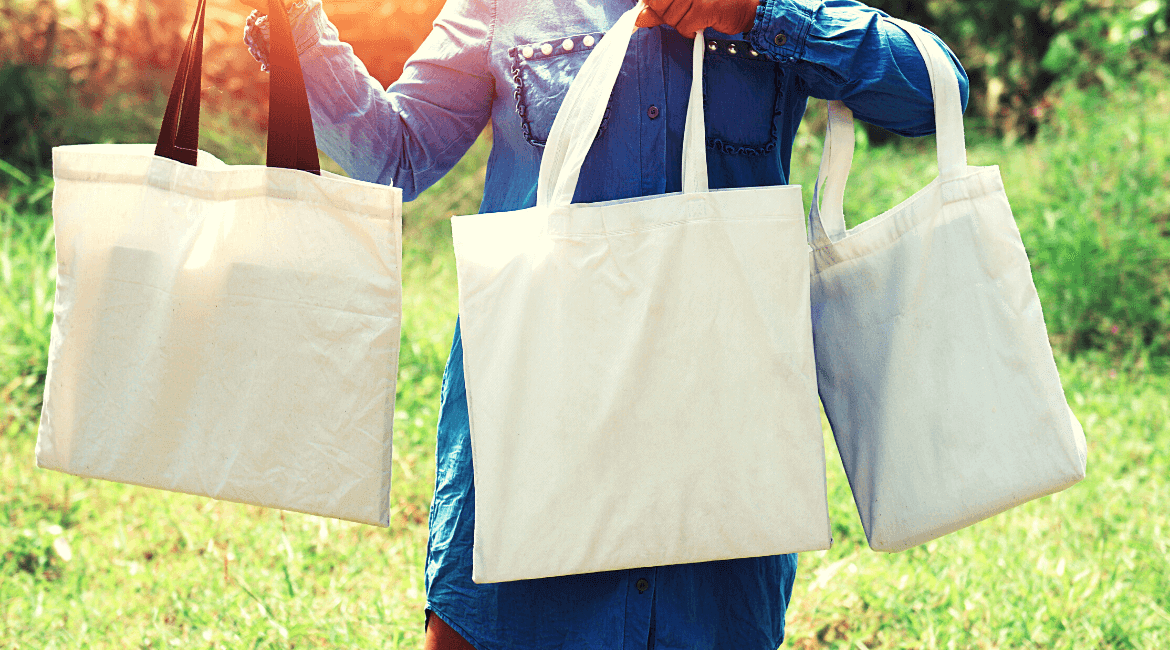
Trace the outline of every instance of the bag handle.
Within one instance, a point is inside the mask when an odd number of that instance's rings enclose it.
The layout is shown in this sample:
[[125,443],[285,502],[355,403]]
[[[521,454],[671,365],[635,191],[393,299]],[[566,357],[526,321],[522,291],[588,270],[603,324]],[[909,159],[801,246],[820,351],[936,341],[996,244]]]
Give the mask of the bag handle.
[[[623,14],[599,42],[582,66],[567,93],[555,118],[541,159],[536,202],[538,206],[563,206],[571,204],[585,158],[593,144],[634,32],[636,19],[644,4],[640,3]],[[693,75],[684,132],[682,175],[682,192],[704,192],[708,190],[702,86],[702,66],[705,42],[701,32],[696,35],[692,59]]]
[[[267,159],[267,167],[295,169],[320,175],[320,167],[303,75],[292,37],[289,21],[281,0],[269,0],[270,32],[270,57],[269,120]],[[201,72],[204,26],[207,0],[199,0],[195,16],[171,91],[155,150],[155,155],[196,166],[198,154]]]
[[[843,214],[843,198],[855,150],[855,138],[852,111],[840,100],[830,100],[828,104],[828,120],[824,148],[813,193],[809,235],[813,241],[836,241],[845,235],[845,224]],[[825,191],[822,198],[821,191],[823,187]],[[827,222],[823,215],[828,215]]]
[[948,57],[937,41],[920,26],[898,19],[888,17],[883,19],[899,26],[911,37],[927,65],[932,91],[936,124],[936,141],[939,175],[945,180],[956,178],[965,173],[967,162],[961,97],[957,77]]
[[[843,196],[852,162],[855,144],[853,112],[839,100],[828,101],[828,125],[817,182],[814,190],[809,233],[810,243],[817,249],[844,236]],[[928,36],[923,28],[905,21],[888,17],[883,19],[898,25],[911,37],[926,64],[931,84],[936,126],[936,149],[939,175],[944,181],[960,177],[967,166],[961,99],[958,82],[948,57],[937,42]]]

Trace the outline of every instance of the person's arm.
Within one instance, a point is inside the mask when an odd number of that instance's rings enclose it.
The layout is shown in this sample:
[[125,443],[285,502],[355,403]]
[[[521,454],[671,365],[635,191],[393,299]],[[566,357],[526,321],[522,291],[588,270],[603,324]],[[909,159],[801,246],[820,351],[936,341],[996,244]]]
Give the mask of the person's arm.
[[[933,100],[926,65],[909,35],[894,23],[883,20],[887,14],[854,0],[644,0],[647,7],[639,17],[638,26],[670,25],[689,38],[698,30],[709,27],[726,34],[743,33],[754,49],[767,58],[792,68],[798,75],[805,91],[814,98],[843,100],[858,118],[908,137],[934,133]],[[968,101],[968,76],[953,53],[939,40],[955,68],[964,110]]]
[[[809,95],[817,98],[842,100],[858,118],[904,136],[919,136],[933,133],[935,129],[931,87],[925,63],[909,35],[894,23],[883,20],[885,13],[853,0],[759,0],[754,26],[745,35],[755,49],[768,58],[794,69]],[[964,110],[968,99],[968,78],[956,56],[939,40],[951,60],[958,80]]]
[[[384,91],[323,14],[320,0],[308,0],[290,6],[290,19],[306,83],[318,146],[354,178],[402,188],[404,201],[411,200],[453,168],[490,120],[495,85],[488,71],[488,50],[491,38],[489,9],[482,0],[450,0],[436,20],[432,31],[417,52],[407,62],[401,78]],[[266,64],[266,30],[249,25],[245,37],[255,57]]]

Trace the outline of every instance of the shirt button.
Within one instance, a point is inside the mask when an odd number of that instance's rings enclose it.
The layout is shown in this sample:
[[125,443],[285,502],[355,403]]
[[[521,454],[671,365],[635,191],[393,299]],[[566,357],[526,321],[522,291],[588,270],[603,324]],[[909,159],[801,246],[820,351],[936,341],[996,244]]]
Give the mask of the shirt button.
[[777,46],[784,46],[788,39],[787,35],[781,32],[777,34],[774,38],[774,44]]
[[647,114],[650,119],[655,119],[659,116],[660,112],[657,106],[652,105],[647,108]]
[[649,584],[647,580],[643,578],[637,580],[636,585],[635,585],[639,593],[643,593],[649,588]]

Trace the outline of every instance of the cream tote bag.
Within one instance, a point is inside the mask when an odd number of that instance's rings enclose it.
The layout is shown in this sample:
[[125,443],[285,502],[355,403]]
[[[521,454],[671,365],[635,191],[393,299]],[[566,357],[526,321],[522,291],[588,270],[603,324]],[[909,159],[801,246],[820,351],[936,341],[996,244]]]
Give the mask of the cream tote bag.
[[481,583],[822,549],[830,545],[823,444],[817,403],[808,296],[808,254],[799,186],[707,191],[702,85],[703,38],[696,38],[683,159],[683,193],[594,204],[570,204],[582,164],[596,134],[628,46],[639,5],[621,17],[584,63],[557,116],[541,164],[536,207],[514,212],[453,218],[476,495],[473,579]]
[[[830,102],[830,127],[810,221],[813,321],[819,389],[870,546],[878,551],[900,551],[963,528],[1019,504],[1069,487],[1085,476],[1086,438],[1065,401],[1025,251],[996,167],[967,166],[958,83],[944,51],[916,25],[893,20],[912,36],[929,68],[935,103],[939,177],[912,197],[887,212],[846,232],[841,203],[854,149],[852,112],[839,102]],[[824,204],[817,209],[820,188],[824,188]]]
[[38,466],[67,473],[378,525],[388,526],[392,428],[400,327],[401,191],[320,172],[304,86],[284,11],[274,10],[272,91],[268,166],[229,166],[198,150],[198,105],[204,5],[201,1],[157,145],[90,145],[59,147],[54,152],[54,214],[58,275],[45,395],[36,451]]

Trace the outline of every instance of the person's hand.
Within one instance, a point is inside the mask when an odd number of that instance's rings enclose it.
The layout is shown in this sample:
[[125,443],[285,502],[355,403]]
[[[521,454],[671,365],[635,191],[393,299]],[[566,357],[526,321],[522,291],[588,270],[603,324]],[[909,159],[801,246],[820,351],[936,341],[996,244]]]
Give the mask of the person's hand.
[[636,27],[651,27],[663,24],[671,26],[684,36],[693,39],[697,33],[708,27],[725,34],[737,34],[749,31],[754,24],[758,0],[643,0],[645,7],[638,16],[636,22]]

